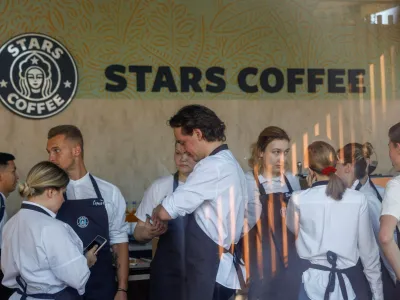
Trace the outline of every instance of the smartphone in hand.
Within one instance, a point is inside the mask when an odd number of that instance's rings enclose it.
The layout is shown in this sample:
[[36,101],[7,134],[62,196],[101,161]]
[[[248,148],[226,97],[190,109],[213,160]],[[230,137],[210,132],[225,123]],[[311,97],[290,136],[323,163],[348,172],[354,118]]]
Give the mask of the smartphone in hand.
[[101,248],[106,244],[107,240],[103,237],[99,235],[97,235],[92,241],[84,250],[84,254],[91,249],[96,245],[98,246],[98,247],[94,254],[96,255]]
[[152,226],[153,224],[153,222],[151,216],[148,214],[146,214],[146,217],[149,218],[149,222]]

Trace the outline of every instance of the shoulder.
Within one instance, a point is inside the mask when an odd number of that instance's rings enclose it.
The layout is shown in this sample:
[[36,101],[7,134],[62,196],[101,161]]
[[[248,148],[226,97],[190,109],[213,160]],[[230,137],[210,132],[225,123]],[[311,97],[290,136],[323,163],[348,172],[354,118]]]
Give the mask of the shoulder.
[[152,182],[148,189],[154,189],[160,187],[164,187],[168,186],[168,187],[173,185],[173,181],[174,179],[173,175],[166,175],[168,176],[163,176],[158,178]]
[[398,176],[397,176],[393,178],[387,183],[386,187],[386,191],[393,189],[400,189],[400,175]]
[[115,185],[105,180],[91,174],[95,180],[98,185],[100,190],[109,191],[120,191],[118,187]]
[[296,176],[291,172],[285,172],[285,175],[289,182],[292,186],[293,189],[295,189],[299,190],[300,188],[300,182],[298,177]]
[[245,174],[246,181],[249,183],[254,182],[255,182],[254,174],[253,171],[247,171]]

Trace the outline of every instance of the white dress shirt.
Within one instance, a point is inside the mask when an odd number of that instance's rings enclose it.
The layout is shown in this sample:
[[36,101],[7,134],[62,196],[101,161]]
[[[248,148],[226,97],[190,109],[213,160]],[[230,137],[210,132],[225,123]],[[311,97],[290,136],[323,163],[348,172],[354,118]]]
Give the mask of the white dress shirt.
[[[377,244],[380,246],[379,238],[380,222],[380,217],[382,209],[382,204],[377,197],[375,191],[372,187],[370,188],[361,188],[359,191],[363,193],[367,200],[369,213],[372,226]],[[380,247],[380,254],[383,262],[390,275],[392,280],[396,283],[396,276],[394,271],[389,262],[386,258],[384,254],[382,249]],[[397,242],[397,235],[394,231],[394,238]],[[352,189],[355,189],[356,185],[353,184]],[[365,185],[369,185],[368,181]]]
[[[368,176],[368,178],[365,184],[361,186],[362,187],[358,190],[361,192],[366,193],[371,193],[375,195],[376,195],[376,192],[371,185],[371,180]],[[375,185],[376,189],[377,187],[378,192],[382,198],[383,200],[385,190],[384,188],[378,185]],[[355,189],[359,182],[359,180],[356,180],[353,184],[352,189]]]
[[[8,218],[6,208],[5,206],[4,211],[4,215],[2,219],[0,221],[0,242],[2,239],[2,233],[4,226],[7,221]],[[4,205],[6,205],[6,198],[3,193],[0,192],[0,197],[2,197],[4,201]],[[0,248],[1,250],[2,246],[0,243]]]
[[[287,213],[287,226],[294,233],[297,226],[294,216],[299,216],[299,228],[296,246],[300,258],[308,260],[312,263],[330,267],[326,254],[329,250],[337,254],[337,269],[344,269],[355,266],[360,258],[364,267],[364,272],[371,288],[374,300],[383,299],[383,291],[379,255],[379,249],[375,239],[369,215],[367,199],[361,192],[347,189],[344,194],[342,199],[338,201],[326,196],[326,185],[321,185],[299,192],[295,192],[289,202]],[[313,300],[323,299],[329,278],[329,272],[310,268],[303,273],[302,279],[308,297]],[[336,278],[334,291],[330,295],[331,300],[343,300],[338,278]],[[347,276],[343,275],[349,299],[355,299],[355,294]]]
[[[40,205],[27,201],[22,202],[39,207],[46,211],[50,216],[40,212],[26,209],[20,209],[6,224],[3,231],[3,245],[1,260],[1,267],[4,274],[2,285],[11,288],[20,288],[15,278],[19,275],[26,281],[28,294],[47,293],[56,293],[69,286],[77,290],[80,295],[84,294],[86,283],[90,275],[90,271],[87,265],[87,261],[84,255],[82,242],[72,228],[67,224],[56,219],[53,212]],[[14,293],[9,299],[13,300],[20,299],[21,295]],[[34,298],[28,297],[29,300],[34,300]]]
[[[128,242],[128,229],[129,227],[126,221],[126,203],[124,198],[119,189],[114,185],[92,175],[98,186],[105,203],[105,208],[107,212],[109,225],[109,229],[110,245]],[[73,180],[71,179],[67,187],[67,195],[68,201],[73,201],[76,199],[82,199],[95,198],[96,194],[88,172],[85,176],[77,180]]]
[[[233,242],[235,245],[239,240],[243,231],[244,215],[245,206],[247,202],[247,192],[245,175],[242,169],[230,150],[224,150],[207,157],[198,162],[184,184],[179,186],[174,193],[167,197],[161,203],[171,217],[174,218],[188,214],[194,213],[195,220],[204,233],[217,244],[228,250]],[[235,289],[239,289],[240,285],[235,268],[233,264],[233,256],[229,253],[222,254],[217,276],[216,282],[228,288]],[[244,275],[245,270],[242,268]]]
[[[161,203],[163,199],[172,194],[173,190],[174,175],[168,175],[159,178],[155,180],[145,192],[142,200],[135,214],[136,217],[143,222],[146,222],[146,214],[152,216],[153,209],[157,207]],[[179,181],[179,186],[184,183]]]
[[[245,175],[247,183],[248,199],[248,204],[246,207],[246,218],[248,222],[248,231],[252,228],[260,218],[262,207],[259,197],[260,197],[259,187],[258,187],[252,171],[248,171]],[[267,194],[278,193],[284,193],[289,192],[287,185],[283,176],[270,178],[266,178],[259,174],[258,179],[260,183],[264,188]],[[298,191],[302,189],[301,188],[298,177],[294,176],[291,172],[286,172],[285,175],[294,191]]]

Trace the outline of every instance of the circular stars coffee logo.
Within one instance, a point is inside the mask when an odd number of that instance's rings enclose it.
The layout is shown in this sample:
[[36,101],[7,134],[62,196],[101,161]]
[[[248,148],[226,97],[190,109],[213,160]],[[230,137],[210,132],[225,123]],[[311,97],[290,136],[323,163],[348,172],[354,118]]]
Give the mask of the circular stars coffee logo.
[[75,96],[77,90],[78,78],[77,68],[75,62],[70,54],[64,46],[54,39],[42,34],[30,33],[17,36],[5,43],[0,49],[0,100],[6,107],[15,113],[26,118],[39,119],[51,117],[59,113],[67,107]]

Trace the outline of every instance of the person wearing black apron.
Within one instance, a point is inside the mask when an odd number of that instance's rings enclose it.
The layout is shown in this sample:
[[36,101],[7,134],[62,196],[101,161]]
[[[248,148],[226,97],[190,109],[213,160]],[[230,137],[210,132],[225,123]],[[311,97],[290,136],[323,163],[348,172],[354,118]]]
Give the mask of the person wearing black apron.
[[[368,202],[368,206],[372,227],[374,231],[376,241],[379,245],[380,215],[382,208],[382,197],[372,180],[370,179],[368,171],[370,158],[373,152],[372,144],[368,143],[362,145],[358,143],[349,143],[337,151],[338,155],[337,174],[346,183],[347,187],[359,191],[365,195]],[[381,251],[382,276],[385,299],[396,299],[396,276],[387,259]]]
[[96,264],[91,270],[91,275],[86,287],[84,300],[115,300],[127,300],[129,267],[128,232],[128,226],[125,220],[126,210],[126,202],[120,190],[116,186],[89,173],[86,168],[83,157],[83,139],[81,131],[73,125],[60,125],[49,130],[47,146],[50,161],[55,163],[67,172],[71,180],[64,195],[65,201],[57,215],[58,219],[70,225],[82,240],[84,247],[88,246],[98,235],[106,239],[106,244],[99,250],[97,255],[98,259]]
[[[15,190],[17,182],[19,178],[16,172],[15,158],[12,154],[0,152],[0,248],[1,246],[1,242],[2,230],[7,220],[6,205],[6,197]],[[13,294],[13,290],[7,288],[0,284],[0,299],[7,299]],[[0,269],[0,283],[3,277],[3,274]],[[0,249],[0,257],[1,255],[1,247]]]
[[134,233],[135,239],[139,242],[147,242],[159,235],[158,246],[151,264],[150,273],[150,300],[166,299],[185,300],[185,295],[184,291],[185,283],[185,270],[184,266],[185,254],[185,250],[184,232],[186,224],[187,216],[177,218],[169,221],[166,232],[160,232],[151,225],[146,215],[151,215],[154,208],[167,196],[174,192],[180,184],[184,184],[187,178],[193,170],[196,163],[184,150],[180,144],[176,143],[174,157],[175,164],[178,171],[171,175],[159,178],[146,190],[143,198],[135,214],[138,219],[138,223],[135,228]]
[[20,195],[28,200],[23,202],[20,210],[5,225],[3,235],[4,248],[1,263],[4,274],[3,285],[16,289],[12,299],[30,300],[34,299],[81,300],[85,289],[85,285],[90,275],[89,267],[96,262],[95,252],[97,247],[87,250],[86,257],[82,254],[83,248],[82,242],[70,226],[56,219],[56,214],[64,201],[63,194],[69,181],[68,174],[51,162],[41,162],[34,166],[28,174],[26,183],[19,185]]
[[298,300],[321,299],[339,300],[346,299],[383,299],[382,278],[379,251],[372,229],[368,207],[368,201],[362,193],[346,188],[346,185],[336,173],[337,157],[336,153],[332,146],[319,140],[309,145],[307,151],[309,166],[307,181],[311,187],[307,190],[295,193],[290,200],[287,210],[286,219],[287,226],[296,236],[296,246],[299,256],[308,266],[303,274]]
[[259,198],[262,206],[261,216],[257,223],[249,233],[250,253],[250,285],[248,295],[248,299],[296,299],[298,294],[297,290],[285,288],[285,286],[298,286],[301,281],[301,275],[304,269],[304,264],[297,255],[295,244],[295,235],[286,228],[285,214],[286,208],[293,191],[291,184],[285,175],[283,176],[288,192],[267,194],[264,187],[259,181],[258,176],[254,176],[260,194]]
[[152,217],[153,222],[164,222],[184,216],[188,216],[185,232],[185,251],[186,283],[185,300],[228,300],[244,282],[243,274],[244,268],[241,264],[240,254],[236,246],[240,239],[244,228],[244,215],[247,196],[246,192],[246,181],[242,168],[224,142],[226,140],[225,133],[225,125],[212,110],[200,105],[188,105],[179,110],[169,121],[169,125],[173,128],[176,140],[197,163],[184,185],[180,185],[172,194],[167,197],[154,209]]

